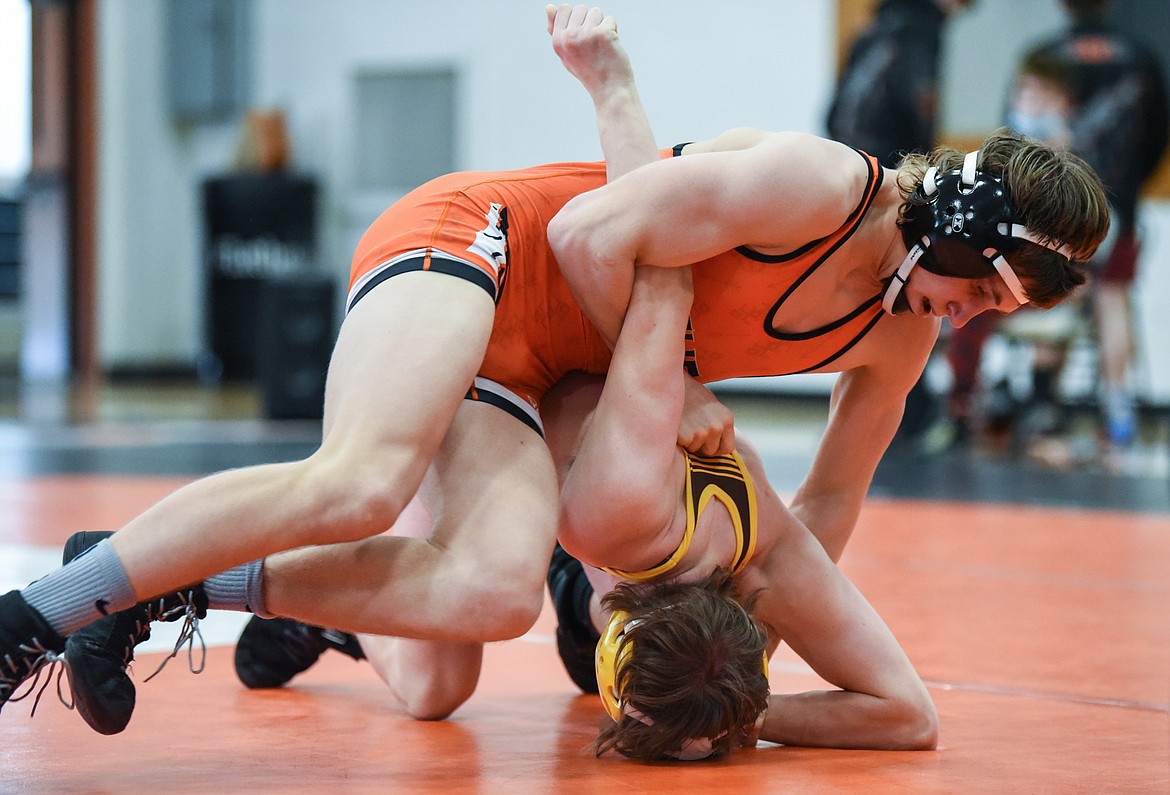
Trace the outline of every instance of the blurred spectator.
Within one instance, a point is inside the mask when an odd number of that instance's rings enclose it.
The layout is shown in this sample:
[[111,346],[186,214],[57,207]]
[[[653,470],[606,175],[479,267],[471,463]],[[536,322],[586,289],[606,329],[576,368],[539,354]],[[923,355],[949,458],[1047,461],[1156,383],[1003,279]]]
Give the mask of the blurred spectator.
[[[1110,450],[1124,449],[1134,441],[1137,426],[1134,398],[1128,379],[1133,350],[1131,292],[1140,250],[1137,210],[1141,188],[1157,167],[1167,143],[1170,126],[1163,74],[1156,56],[1135,39],[1110,27],[1105,20],[1110,0],[1060,0],[1071,22],[1068,30],[1031,48],[1022,60],[1009,104],[1007,123],[1016,130],[1058,146],[1069,146],[1093,166],[1111,193],[1113,228],[1094,261],[1090,293],[1093,325],[1098,349],[1099,403],[1106,442]],[[955,376],[949,409],[959,425],[971,422],[982,343],[994,328],[995,316],[980,324],[970,324],[952,337],[949,356]],[[1064,347],[1038,346],[1029,431],[1040,432],[1059,430],[1059,417],[1052,413]],[[1068,342],[1068,329],[1048,342]],[[1020,316],[1023,337],[1027,337],[1027,316]]]
[[[876,156],[886,168],[895,168],[906,152],[928,152],[936,146],[938,78],[944,26],[949,17],[971,6],[974,0],[879,0],[873,20],[853,42],[833,96],[825,124],[829,137]],[[931,422],[933,400],[922,378],[908,396],[900,436],[903,440],[919,435]]]
[[[948,402],[951,442],[956,434],[964,441],[974,428],[996,431],[1012,430],[1021,446],[1032,439],[1052,436],[1063,430],[1064,418],[1057,392],[1058,381],[1066,359],[1068,346],[1079,330],[1079,320],[1084,308],[1074,301],[1044,313],[1024,307],[1005,319],[994,313],[984,313],[960,329],[954,329],[948,341],[947,359],[954,377]],[[1044,51],[1031,52],[1020,62],[1006,110],[1008,127],[1055,147],[1067,148],[1072,142],[1073,97],[1065,62]],[[997,330],[1010,339],[1026,341],[1033,347],[1032,376],[1028,404],[1018,407],[1005,377],[990,390],[980,406],[975,406],[981,389],[979,380],[984,342]]]
[[828,136],[878,157],[884,167],[895,168],[905,152],[928,152],[936,145],[937,87],[944,25],[948,17],[970,5],[970,0],[880,0],[873,19],[852,43],[846,63],[835,90],[826,121]]

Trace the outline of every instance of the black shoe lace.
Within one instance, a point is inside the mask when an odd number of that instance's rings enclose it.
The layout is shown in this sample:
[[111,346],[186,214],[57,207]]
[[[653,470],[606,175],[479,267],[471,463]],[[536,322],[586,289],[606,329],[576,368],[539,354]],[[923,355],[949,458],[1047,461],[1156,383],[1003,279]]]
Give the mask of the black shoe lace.
[[[184,645],[188,647],[188,660],[190,672],[197,675],[204,670],[206,659],[206,644],[199,628],[200,619],[199,610],[194,601],[194,593],[189,591],[177,593],[179,604],[168,608],[162,599],[147,605],[148,620],[174,621],[179,620],[183,621],[178,638],[172,651],[152,674],[143,681],[149,681],[159,674],[173,658],[177,656]],[[194,661],[194,646],[198,637],[202,657],[197,667]]]

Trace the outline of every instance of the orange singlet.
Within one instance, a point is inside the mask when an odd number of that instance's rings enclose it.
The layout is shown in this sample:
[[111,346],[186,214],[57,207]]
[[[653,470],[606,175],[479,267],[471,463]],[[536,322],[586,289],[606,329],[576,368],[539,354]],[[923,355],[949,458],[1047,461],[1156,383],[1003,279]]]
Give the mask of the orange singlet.
[[480,284],[497,302],[493,328],[483,365],[468,397],[497,405],[541,432],[538,410],[541,398],[553,384],[569,371],[606,372],[611,350],[578,307],[547,243],[546,224],[572,196],[602,185],[606,178],[604,163],[559,163],[516,171],[455,173],[425,183],[384,212],[360,239],[352,264],[347,311],[369,290],[394,274],[415,270],[450,273]]
[[[604,374],[611,351],[573,299],[546,240],[547,223],[571,197],[605,184],[605,163],[561,163],[508,172],[463,172],[440,177],[413,191],[378,217],[360,240],[352,264],[347,310],[378,284],[398,273],[426,270],[459,276],[482,286],[498,303],[485,360],[467,397],[495,404],[542,432],[538,413],[540,399],[557,380],[573,370]],[[695,298],[688,331],[687,370],[705,382],[743,376],[788,374],[825,367],[860,340],[882,316],[879,294],[847,316],[811,332],[786,335],[773,330],[774,317],[786,299],[858,228],[881,184],[882,172],[875,159],[861,154],[870,171],[867,189],[839,230],[786,255],[768,256],[741,247],[694,265]]]
[[858,229],[882,182],[883,172],[876,159],[858,152],[870,170],[866,188],[856,207],[837,231],[785,255],[766,255],[741,247],[693,265],[694,299],[688,331],[687,370],[705,383],[734,377],[786,375],[831,367],[831,363],[857,343],[883,316],[879,292],[848,315],[812,331],[790,334],[774,331],[775,318],[786,300]]

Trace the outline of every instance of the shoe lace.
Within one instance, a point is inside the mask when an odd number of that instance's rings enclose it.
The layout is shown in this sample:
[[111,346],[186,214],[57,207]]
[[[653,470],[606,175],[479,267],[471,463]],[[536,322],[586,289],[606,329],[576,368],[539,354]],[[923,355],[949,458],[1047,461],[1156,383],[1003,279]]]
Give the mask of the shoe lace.
[[[205,642],[199,627],[200,621],[199,610],[194,600],[193,592],[178,592],[179,604],[168,607],[162,599],[148,604],[147,611],[149,620],[173,621],[182,620],[179,636],[172,651],[152,674],[143,681],[148,682],[160,673],[172,659],[178,655],[185,644],[187,646],[189,670],[194,674],[199,674],[204,670],[207,651]],[[196,637],[199,642],[201,657],[197,666],[195,662],[194,649]]]
[[[62,685],[63,676],[65,672],[62,654],[46,647],[35,636],[29,644],[22,644],[17,648],[24,654],[15,659],[10,654],[3,657],[4,666],[0,671],[0,695],[6,697],[0,703],[20,701],[34,695],[29,717],[34,716],[43,694],[54,681],[54,670],[58,699],[69,709],[73,709],[73,704],[65,697]],[[22,693],[16,694],[17,690],[23,682],[28,682],[28,688]],[[25,670],[21,673],[22,665]]]

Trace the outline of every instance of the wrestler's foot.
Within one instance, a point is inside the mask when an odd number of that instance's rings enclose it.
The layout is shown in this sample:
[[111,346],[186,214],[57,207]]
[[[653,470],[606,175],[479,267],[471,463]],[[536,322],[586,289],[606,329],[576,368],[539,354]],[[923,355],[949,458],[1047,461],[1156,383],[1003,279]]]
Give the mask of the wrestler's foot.
[[[163,663],[164,667],[185,643],[192,642],[198,633],[198,621],[206,615],[207,599],[200,584],[164,597],[143,603],[103,618],[70,635],[65,646],[65,661],[73,702],[82,718],[97,732],[108,735],[119,733],[127,726],[135,706],[136,690],[126,670],[134,658],[134,648],[150,637],[151,621],[186,621],[174,651]],[[113,533],[89,531],[76,533],[65,544],[63,562],[68,563]],[[192,665],[192,670],[197,673],[203,668]]]
[[598,693],[595,666],[596,647],[600,637],[589,619],[589,602],[593,592],[582,564],[566,552],[557,543],[549,566],[547,581],[558,620],[556,635],[558,653],[572,681],[585,693]]
[[[18,701],[38,690],[36,683],[42,674],[51,675],[52,668],[65,647],[65,639],[56,633],[36,610],[29,606],[19,591],[13,590],[0,597],[0,709],[10,701]],[[20,684],[30,679],[34,680],[28,690],[19,696],[14,695]]]
[[326,650],[335,649],[359,661],[366,657],[355,635],[336,630],[317,627],[287,618],[265,619],[255,615],[247,623],[236,646],[235,659],[235,670],[242,683],[250,689],[279,688],[313,665]]

